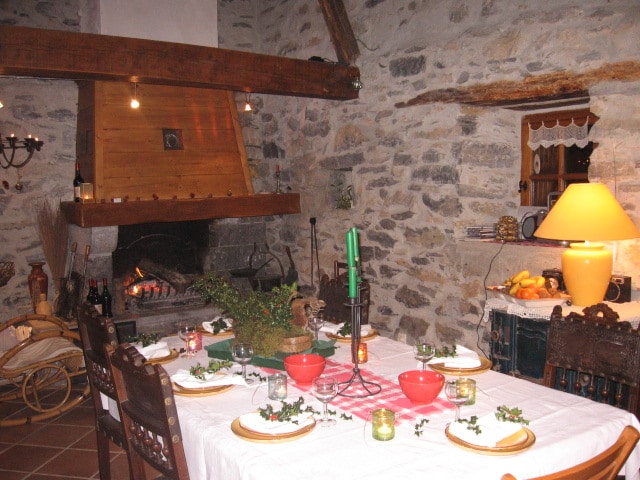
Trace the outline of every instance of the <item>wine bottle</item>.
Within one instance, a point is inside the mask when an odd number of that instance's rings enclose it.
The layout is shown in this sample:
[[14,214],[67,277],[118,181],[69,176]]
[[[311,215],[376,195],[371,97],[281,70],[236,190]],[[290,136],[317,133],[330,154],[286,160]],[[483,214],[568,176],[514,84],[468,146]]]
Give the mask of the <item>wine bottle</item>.
[[81,184],[85,182],[80,173],[79,163],[80,162],[76,161],[75,171],[75,175],[73,181],[74,202],[80,202],[81,190]]
[[112,296],[108,289],[107,283],[107,279],[103,277],[103,289],[101,297],[102,309],[102,315],[108,317],[113,317],[112,310]]
[[89,279],[89,291],[87,297],[87,302],[94,307],[99,314],[102,314],[102,301],[101,296],[98,290],[97,281],[94,279]]

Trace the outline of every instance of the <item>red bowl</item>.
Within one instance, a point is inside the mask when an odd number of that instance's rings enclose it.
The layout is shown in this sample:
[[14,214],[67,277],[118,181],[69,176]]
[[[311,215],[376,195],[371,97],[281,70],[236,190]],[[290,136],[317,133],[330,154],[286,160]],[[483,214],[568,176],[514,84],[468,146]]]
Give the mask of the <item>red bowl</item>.
[[400,386],[405,396],[415,403],[428,404],[432,402],[438,395],[442,389],[444,384],[445,378],[442,374],[428,370],[412,370],[401,373],[398,377]]
[[312,383],[313,379],[321,375],[325,367],[326,361],[325,357],[317,354],[294,354],[284,358],[285,369],[290,377],[298,384],[308,384]]

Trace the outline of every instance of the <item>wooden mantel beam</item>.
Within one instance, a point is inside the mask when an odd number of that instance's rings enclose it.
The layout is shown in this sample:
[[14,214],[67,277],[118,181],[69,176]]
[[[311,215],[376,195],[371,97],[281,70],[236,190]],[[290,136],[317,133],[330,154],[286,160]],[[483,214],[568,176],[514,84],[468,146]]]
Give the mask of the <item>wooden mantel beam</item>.
[[588,96],[589,87],[599,83],[609,81],[640,81],[640,62],[632,61],[609,63],[585,73],[577,73],[566,71],[527,77],[520,81],[499,81],[487,84],[479,84],[466,87],[439,89],[425,92],[407,101],[394,104],[397,108],[401,108],[438,102],[445,103],[460,103],[481,106],[502,106],[507,107],[514,104],[535,103],[542,101],[559,100]]
[[83,80],[107,80],[219,89],[248,92],[342,100],[358,99],[358,90],[352,83],[361,77],[358,67],[206,47],[123,37],[9,26],[0,26],[0,75],[23,76]]

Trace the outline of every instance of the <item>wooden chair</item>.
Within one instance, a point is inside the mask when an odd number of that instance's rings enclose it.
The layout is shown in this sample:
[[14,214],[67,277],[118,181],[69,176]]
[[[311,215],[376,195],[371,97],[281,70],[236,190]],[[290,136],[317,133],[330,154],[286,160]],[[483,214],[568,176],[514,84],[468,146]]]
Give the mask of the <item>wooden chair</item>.
[[115,348],[109,344],[105,346],[115,384],[120,415],[125,428],[129,460],[134,480],[146,479],[147,466],[162,474],[163,478],[175,480],[188,480],[189,477],[172,387],[168,374],[161,365],[149,365],[135,347],[126,342]]
[[85,304],[78,310],[78,326],[83,345],[83,349],[88,378],[92,394],[95,419],[100,476],[101,480],[107,480],[111,479],[110,466],[110,441],[126,450],[127,446],[122,423],[103,405],[103,397],[113,400],[114,409],[117,402],[115,387],[104,348],[105,343],[111,345],[115,348],[118,344],[115,326],[110,318],[100,316],[92,305]]
[[[632,426],[626,426],[623,430],[615,443],[602,453],[585,462],[565,470],[555,473],[534,478],[529,480],[614,480],[622,468],[640,438],[640,432]],[[516,480],[516,478],[510,474],[506,474],[502,476],[502,480]]]
[[561,306],[554,307],[549,326],[543,385],[565,391],[628,410],[638,416],[640,412],[640,333],[626,322],[617,322],[617,315],[605,303],[583,309],[584,314],[572,313],[563,318]]

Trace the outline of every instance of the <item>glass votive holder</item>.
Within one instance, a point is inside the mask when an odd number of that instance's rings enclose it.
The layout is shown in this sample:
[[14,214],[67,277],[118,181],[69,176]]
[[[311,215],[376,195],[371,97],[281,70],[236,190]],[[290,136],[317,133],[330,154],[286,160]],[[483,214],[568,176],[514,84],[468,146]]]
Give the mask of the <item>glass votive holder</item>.
[[375,440],[384,441],[388,441],[393,439],[395,435],[395,412],[388,409],[377,409],[372,412],[372,435]]
[[268,376],[268,397],[273,400],[283,400],[287,398],[287,375],[280,373]]
[[367,362],[368,360],[368,353],[367,344],[363,342],[359,344],[358,349],[357,356],[358,354],[358,362],[359,364],[363,364]]
[[472,379],[466,378],[461,378],[457,380],[458,389],[464,394],[468,394],[469,399],[464,405],[474,405],[476,400],[476,381]]
[[80,201],[83,203],[94,202],[94,191],[92,183],[80,183]]

